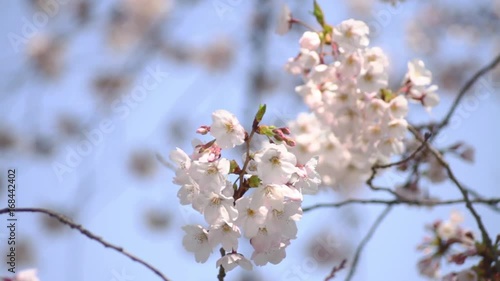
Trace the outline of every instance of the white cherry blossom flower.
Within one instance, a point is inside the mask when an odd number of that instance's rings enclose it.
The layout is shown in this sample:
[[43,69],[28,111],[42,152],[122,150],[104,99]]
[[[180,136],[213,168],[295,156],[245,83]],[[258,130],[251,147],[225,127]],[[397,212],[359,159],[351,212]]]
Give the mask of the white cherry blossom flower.
[[424,106],[428,109],[430,109],[434,107],[438,104],[439,104],[440,99],[436,92],[438,88],[436,85],[433,85],[426,89],[426,90],[424,94],[422,102]]
[[169,156],[170,159],[176,164],[179,169],[187,171],[190,167],[191,163],[191,159],[182,149],[178,148],[177,148],[171,152]]
[[220,188],[225,186],[226,178],[229,172],[230,167],[230,163],[228,159],[222,158],[218,160],[213,162],[206,162],[194,161],[191,166],[190,170],[190,174],[201,186],[202,190],[219,192],[222,189]]
[[347,78],[356,77],[360,74],[363,64],[363,58],[359,52],[351,52],[342,57],[342,60],[338,67],[338,72],[343,78]]
[[408,122],[404,119],[393,119],[388,123],[387,128],[388,136],[392,138],[396,138],[400,139],[404,137],[406,135],[408,128]]
[[370,48],[366,48],[363,55],[364,55],[365,62],[369,64],[375,63],[376,64],[382,65],[384,69],[388,67],[389,63],[389,61],[387,57],[381,48],[377,47],[374,47]]
[[289,152],[283,144],[278,145],[274,144],[270,144],[264,151],[255,154],[255,161],[257,162],[258,168],[257,169],[259,178],[266,183],[275,183],[279,184],[288,182],[290,177],[296,170],[296,159],[295,155]]
[[318,33],[317,32],[305,31],[299,41],[301,48],[307,49],[313,51],[317,49],[320,45],[321,44],[321,40]]
[[265,223],[267,231],[281,234],[284,238],[295,239],[298,231],[296,223],[302,216],[302,211],[300,207],[300,202],[285,202],[283,210],[274,209],[270,209],[267,215],[267,218]]
[[259,231],[257,236],[251,239],[251,243],[254,249],[251,258],[257,266],[262,266],[268,263],[277,264],[281,262],[285,258],[286,254],[285,249],[289,244],[289,239],[282,239],[279,235],[275,234],[268,233],[267,228],[261,228]]
[[216,263],[216,267],[222,266],[226,272],[228,272],[235,268],[235,267],[239,265],[240,266],[246,270],[252,270],[253,266],[250,261],[241,254],[237,253],[229,253],[231,254],[227,254],[219,259]]
[[396,154],[402,154],[404,151],[404,143],[398,139],[396,138],[387,138],[387,139],[380,141],[380,142],[377,147],[382,155],[389,156]]
[[241,235],[240,229],[235,225],[233,223],[222,220],[217,224],[212,225],[208,234],[209,242],[212,248],[220,244],[221,244],[225,251],[230,252],[238,249],[238,239]]
[[406,116],[408,112],[408,103],[407,99],[403,96],[402,95],[398,95],[398,96],[392,99],[389,103],[389,111],[392,117],[397,118],[402,118]]
[[290,10],[288,6],[284,3],[281,8],[280,13],[278,17],[278,20],[276,28],[276,33],[280,35],[284,35],[285,34],[290,30],[291,26],[292,15]]
[[430,85],[432,78],[432,74],[429,70],[425,68],[425,65],[423,61],[415,59],[415,60],[408,62],[408,72],[406,78],[410,80],[414,86],[425,86]]
[[251,198],[251,203],[250,205],[252,209],[258,208],[260,206],[270,206],[277,209],[282,210],[284,203],[285,195],[289,194],[289,187],[283,184],[266,184],[258,187],[254,192]]
[[212,248],[208,241],[208,231],[199,225],[187,225],[182,228],[186,233],[183,239],[183,245],[187,251],[195,253],[195,258],[198,263],[205,263],[212,252]]
[[210,192],[204,196],[197,196],[200,201],[200,205],[203,210],[204,217],[207,222],[211,225],[215,224],[219,221],[227,221],[231,222],[235,220],[238,215],[238,211],[233,207],[234,198],[225,196],[219,193]]
[[186,205],[191,204],[196,201],[197,196],[200,194],[199,186],[198,185],[194,180],[191,180],[190,183],[183,184],[179,190],[177,194],[177,195],[180,200],[181,205]]
[[268,211],[265,206],[259,206],[252,208],[250,205],[251,199],[248,197],[242,197],[236,201],[236,207],[238,211],[238,217],[235,223],[243,229],[245,237],[250,238],[255,236],[258,232],[259,228],[263,226]]
[[210,132],[213,137],[216,138],[216,143],[222,148],[233,148],[234,146],[244,144],[245,132],[244,128],[240,124],[237,118],[231,113],[225,110],[216,110],[212,115],[212,119],[213,123],[210,127]]
[[384,101],[378,98],[371,98],[367,104],[366,105],[366,112],[368,117],[373,120],[380,118],[384,115],[389,105]]
[[340,47],[346,51],[351,51],[359,48],[368,46],[369,42],[368,36],[369,32],[369,28],[364,22],[350,19],[343,22],[334,28],[333,39]]
[[315,51],[311,51],[307,49],[301,49],[298,57],[289,59],[285,66],[285,70],[295,75],[303,74],[307,70],[311,69],[320,62],[319,54]]
[[358,86],[361,91],[368,92],[375,92],[388,86],[388,75],[385,71],[381,65],[370,64],[366,69],[362,70],[361,74],[358,78]]
[[320,176],[316,169],[318,162],[317,157],[310,159],[305,165],[299,168],[297,174],[296,172],[297,178],[293,185],[293,186],[300,190],[304,194],[316,194],[318,191],[318,186],[321,182]]

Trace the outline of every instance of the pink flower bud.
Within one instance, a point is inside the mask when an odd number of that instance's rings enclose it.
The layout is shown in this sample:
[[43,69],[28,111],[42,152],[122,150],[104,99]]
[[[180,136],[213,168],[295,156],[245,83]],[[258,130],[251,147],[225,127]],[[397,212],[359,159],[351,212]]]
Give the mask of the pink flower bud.
[[202,125],[204,126],[200,126],[196,131],[196,133],[203,135],[206,135],[209,131],[210,133],[210,126]]

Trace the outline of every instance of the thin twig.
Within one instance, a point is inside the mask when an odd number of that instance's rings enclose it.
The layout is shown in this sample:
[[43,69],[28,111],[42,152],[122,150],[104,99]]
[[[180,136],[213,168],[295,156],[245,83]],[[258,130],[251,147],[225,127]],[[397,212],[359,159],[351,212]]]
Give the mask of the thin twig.
[[318,32],[320,32],[317,29],[310,25],[306,23],[299,19],[293,18],[289,21],[293,24],[294,23],[301,25],[307,29],[311,31]]
[[426,145],[428,149],[434,156],[439,163],[444,167],[446,171],[448,176],[454,184],[459,190],[465,202],[467,208],[475,219],[482,236],[483,241],[488,248],[493,252],[491,253],[496,253],[496,249],[494,249],[492,242],[484,225],[481,218],[473,206],[468,193],[467,189],[463,187],[454,174],[450,166],[444,159],[441,153],[434,148],[426,141],[424,139],[416,129],[411,126],[408,126],[410,131],[418,140]]
[[[427,207],[441,206],[464,203],[467,202],[463,199],[457,199],[441,201],[435,201],[409,200],[399,199],[393,200],[371,199],[351,199],[343,201],[334,203],[321,203],[304,208],[302,212],[312,211],[310,210],[316,209],[330,207],[334,208],[352,204],[369,204],[392,205],[409,205]],[[492,206],[497,206],[500,202],[500,198],[493,198],[489,199],[478,199],[470,200],[471,203],[478,204],[482,204]]]
[[365,245],[366,245],[373,235],[378,227],[388,214],[392,208],[392,205],[388,205],[375,221],[366,235],[357,247],[353,261],[347,277],[346,277],[345,281],[350,281],[352,278],[355,272],[359,259],[361,253]]
[[443,120],[439,123],[435,132],[434,131],[434,136],[444,127],[448,125],[450,120],[452,116],[459,104],[461,100],[464,96],[469,90],[476,82],[479,78],[495,68],[500,62],[500,54],[498,54],[494,60],[490,63],[479,70],[475,75],[470,78],[460,90],[451,107],[446,115]]
[[[419,153],[426,145],[425,144],[421,144],[415,151],[405,158],[399,161],[391,163],[380,165],[379,164],[373,165],[371,169],[372,173],[366,182],[366,183],[371,189],[375,191],[379,191],[382,190],[390,193],[399,199],[399,195],[392,190],[393,189],[382,187],[377,187],[373,185],[373,180],[374,180],[378,170],[388,168],[406,163],[415,157],[415,155]],[[425,142],[429,139],[431,135],[427,134],[425,137]]]
[[[407,157],[399,161],[387,164],[381,165],[376,165],[372,168],[379,169],[383,169],[388,168],[406,163],[410,160],[414,158],[417,153],[418,153],[426,146],[425,143],[422,143],[416,150]],[[431,134],[427,134],[424,138],[425,142],[426,141],[431,137]]]
[[73,222],[68,218],[62,215],[46,209],[40,208],[19,208],[13,209],[5,208],[0,210],[0,214],[7,214],[11,212],[21,212],[38,213],[42,213],[54,218],[73,229],[77,230],[82,234],[90,239],[95,241],[101,244],[106,248],[110,248],[124,255],[130,259],[143,265],[152,271],[164,281],[168,281],[170,280],[157,269],[148,263],[126,251],[126,250],[121,247],[112,244],[104,240],[91,232],[80,225]]
[[[470,188],[463,186],[468,192],[471,195],[477,199],[484,199],[485,197],[478,192]],[[500,212],[500,206],[497,206],[493,204],[486,207],[488,207],[492,210],[498,212]]]
[[[219,281],[224,281],[224,279],[226,275],[225,269],[224,269],[222,265],[220,265],[219,272],[217,276],[218,280]],[[221,257],[224,257],[226,253],[225,254],[225,250],[221,247],[220,249]]]
[[345,259],[337,266],[333,267],[332,271],[330,273],[325,279],[325,281],[327,281],[334,278],[336,273],[341,270],[345,268],[347,261],[347,259]]

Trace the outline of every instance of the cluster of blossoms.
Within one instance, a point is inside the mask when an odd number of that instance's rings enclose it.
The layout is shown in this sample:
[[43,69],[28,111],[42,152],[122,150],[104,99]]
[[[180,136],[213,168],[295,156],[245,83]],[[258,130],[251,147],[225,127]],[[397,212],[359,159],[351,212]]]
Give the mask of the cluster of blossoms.
[[27,269],[29,270],[25,270],[21,271],[14,276],[15,277],[8,278],[4,277],[0,277],[0,280],[3,281],[40,281],[38,277],[37,276],[37,270],[35,269]]
[[[432,232],[432,236],[425,237],[423,243],[417,247],[422,252],[427,255],[418,262],[418,268],[420,273],[425,276],[431,278],[440,278],[441,259],[446,258],[448,262],[460,265],[464,263],[467,258],[477,255],[476,242],[474,235],[471,231],[463,228],[459,224],[463,222],[463,217],[458,212],[452,212],[449,220],[445,221],[437,221],[427,228]],[[457,273],[451,273],[442,277],[442,281],[478,281],[478,275],[474,270],[469,268]]]
[[355,186],[366,180],[371,175],[371,167],[376,163],[387,163],[392,156],[401,154],[405,151],[404,140],[408,124],[405,118],[408,112],[408,101],[418,102],[429,110],[439,102],[439,98],[435,92],[437,87],[431,84],[432,75],[425,67],[423,61],[415,60],[408,63],[408,71],[399,90],[394,92],[388,89],[388,60],[382,49],[368,46],[369,27],[363,22],[349,19],[334,27],[329,31],[318,32],[306,31],[299,40],[300,52],[296,57],[290,58],[284,69],[291,73],[302,76],[304,84],[296,87],[296,91],[310,109],[312,113],[299,115],[297,119],[289,124],[290,129],[296,136],[297,145],[293,148],[300,162],[313,156],[319,155],[318,170],[325,185],[332,186]]
[[[234,115],[224,110],[215,111],[212,115],[212,125],[202,126],[197,131],[201,134],[210,133],[215,139],[207,143],[197,140],[193,141],[194,152],[190,155],[178,148],[170,153],[170,159],[178,165],[173,183],[181,186],[178,195],[181,205],[191,205],[193,209],[203,214],[208,227],[200,225],[188,225],[183,227],[185,234],[183,244],[187,250],[194,253],[197,262],[205,262],[216,247],[221,244],[224,254],[217,262],[217,266],[222,266],[227,272],[238,265],[248,270],[252,268],[252,263],[242,254],[238,252],[239,239],[242,235],[249,240],[254,250],[250,258],[256,266],[262,266],[268,263],[276,264],[282,261],[286,255],[285,249],[297,235],[296,223],[302,216],[301,202],[304,194],[312,194],[318,191],[319,177],[315,170],[317,161],[314,157],[306,162],[298,161],[295,155],[288,150],[295,143],[289,136],[289,128],[277,128],[273,126],[259,125],[265,111],[265,106],[260,108],[253,124],[251,134],[247,133]],[[232,160],[222,157],[222,151],[242,145],[247,146],[243,155],[243,166],[239,166],[236,160]],[[266,136],[270,141],[263,144],[259,150],[250,151],[250,142],[255,134]]]

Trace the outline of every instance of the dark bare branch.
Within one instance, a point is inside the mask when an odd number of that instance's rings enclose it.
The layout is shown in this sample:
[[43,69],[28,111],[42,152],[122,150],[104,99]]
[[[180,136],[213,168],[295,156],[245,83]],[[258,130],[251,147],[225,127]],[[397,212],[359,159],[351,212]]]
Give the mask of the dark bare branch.
[[448,112],[444,118],[438,125],[436,131],[434,132],[434,136],[443,128],[447,126],[453,114],[460,103],[462,99],[465,95],[476,82],[484,75],[495,68],[500,62],[500,54],[498,54],[492,62],[482,68],[466,82],[459,92],[452,105]]
[[68,226],[73,229],[75,229],[88,238],[97,242],[101,244],[106,248],[110,248],[124,255],[130,259],[143,265],[153,272],[164,281],[169,281],[169,279],[157,269],[148,263],[141,259],[128,252],[123,248],[107,242],[101,238],[91,232],[80,225],[75,223],[68,218],[60,214],[54,212],[50,210],[39,208],[19,208],[13,209],[5,208],[0,210],[0,214],[7,214],[11,212],[15,212],[40,213],[47,215],[56,219],[61,223]]
[[[423,200],[407,200],[401,199],[393,200],[371,199],[350,199],[344,201],[333,203],[322,203],[307,207],[303,209],[303,212],[311,211],[311,210],[315,209],[331,207],[335,208],[353,204],[363,204],[386,205],[409,205],[425,207],[443,206],[463,203],[467,202],[463,199],[457,199],[441,201]],[[500,198],[492,198],[488,199],[478,199],[470,200],[471,203],[478,204],[482,204],[491,206],[495,206],[500,204]]]
[[345,280],[350,281],[352,278],[355,272],[361,253],[364,248],[364,247],[369,241],[375,232],[378,227],[392,209],[392,205],[388,205],[384,210],[378,217],[371,227],[366,235],[357,247],[353,261],[348,274]]

